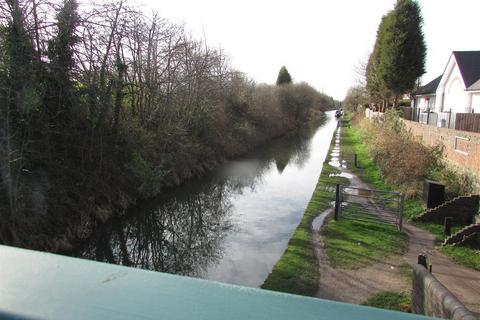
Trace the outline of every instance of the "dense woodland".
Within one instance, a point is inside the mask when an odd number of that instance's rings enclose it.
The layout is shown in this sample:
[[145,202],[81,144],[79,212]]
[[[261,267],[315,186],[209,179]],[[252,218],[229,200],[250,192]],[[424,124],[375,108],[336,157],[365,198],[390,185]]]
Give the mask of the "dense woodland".
[[184,27],[170,23],[154,13],[149,15],[121,0],[99,4],[80,5],[74,0],[58,1],[36,0],[7,0],[0,3],[0,190],[0,243],[57,251],[68,248],[72,240],[86,237],[96,222],[106,220],[113,214],[121,214],[138,199],[158,195],[162,189],[199,175],[227,159],[241,154],[275,137],[283,135],[320,116],[323,110],[333,107],[334,99],[316,91],[307,84],[283,83],[279,85],[257,85],[242,73],[231,68],[226,55],[219,49],[209,47],[205,41],[192,38]]

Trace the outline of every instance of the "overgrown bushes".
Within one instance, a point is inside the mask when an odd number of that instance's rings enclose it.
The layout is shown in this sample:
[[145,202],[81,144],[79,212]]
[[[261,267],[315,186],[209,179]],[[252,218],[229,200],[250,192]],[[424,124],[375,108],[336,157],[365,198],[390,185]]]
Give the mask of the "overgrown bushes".
[[368,151],[381,171],[383,177],[388,184],[395,185],[398,189],[409,197],[419,196],[422,191],[422,184],[424,179],[431,178],[445,183],[447,187],[447,192],[450,197],[471,192],[473,185],[469,177],[455,172],[442,158],[443,149],[439,146],[435,147],[428,147],[413,139],[410,133],[405,130],[404,125],[396,110],[388,110],[385,114],[384,120],[371,122],[366,119],[357,119],[359,129],[363,140],[367,143]]

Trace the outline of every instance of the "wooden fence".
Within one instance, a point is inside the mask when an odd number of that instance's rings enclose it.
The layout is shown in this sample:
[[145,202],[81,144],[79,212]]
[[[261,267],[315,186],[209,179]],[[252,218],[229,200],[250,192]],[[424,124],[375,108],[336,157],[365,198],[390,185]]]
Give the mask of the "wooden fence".
[[456,130],[460,130],[472,132],[480,132],[480,114],[476,113],[457,113],[455,119],[455,128]]
[[398,108],[400,110],[402,114],[401,116],[406,120],[413,120],[412,118],[413,108],[409,107],[402,106]]
[[449,128],[457,130],[480,133],[480,113],[453,113],[451,110],[447,112],[440,112],[440,113],[428,111],[426,112],[421,112],[418,108],[411,113],[414,117],[407,115],[408,110],[402,110],[404,119],[443,128]]

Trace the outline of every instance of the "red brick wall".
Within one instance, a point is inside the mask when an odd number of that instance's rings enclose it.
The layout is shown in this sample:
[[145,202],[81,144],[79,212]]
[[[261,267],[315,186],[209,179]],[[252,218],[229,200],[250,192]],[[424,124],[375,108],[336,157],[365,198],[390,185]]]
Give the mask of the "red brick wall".
[[436,127],[406,120],[405,121],[406,129],[411,131],[414,137],[426,145],[431,146],[440,145],[444,145],[444,154],[449,161],[461,168],[469,170],[476,175],[480,175],[480,133],[476,133]]

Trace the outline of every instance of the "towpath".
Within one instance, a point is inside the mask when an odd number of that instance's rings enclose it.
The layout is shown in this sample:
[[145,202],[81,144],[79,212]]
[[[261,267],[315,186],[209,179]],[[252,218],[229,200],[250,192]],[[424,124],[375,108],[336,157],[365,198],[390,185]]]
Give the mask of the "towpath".
[[[426,254],[432,267],[433,275],[459,299],[468,309],[480,316],[480,272],[458,265],[442,254],[435,247],[435,237],[429,232],[405,222],[403,225],[404,231],[409,237],[409,244],[408,251],[402,256],[391,256],[384,261],[375,261],[368,266],[357,269],[341,269],[332,267],[325,252],[321,232],[314,230],[315,234],[314,238],[317,257],[319,261],[320,275],[319,289],[316,297],[354,303],[362,303],[375,294],[383,291],[406,292],[411,291],[411,281],[401,272],[406,263],[411,266],[417,263],[418,254]],[[349,179],[351,185],[361,188],[371,188],[347,169],[347,161],[343,160],[340,153],[340,135],[337,135],[337,141],[332,153],[333,164],[339,168],[344,176]],[[332,208],[321,214],[326,217],[334,210]]]

